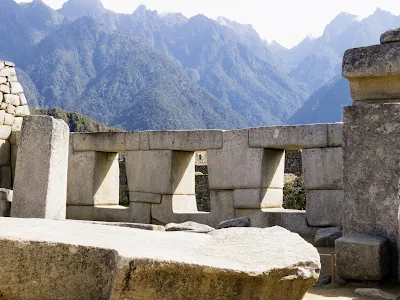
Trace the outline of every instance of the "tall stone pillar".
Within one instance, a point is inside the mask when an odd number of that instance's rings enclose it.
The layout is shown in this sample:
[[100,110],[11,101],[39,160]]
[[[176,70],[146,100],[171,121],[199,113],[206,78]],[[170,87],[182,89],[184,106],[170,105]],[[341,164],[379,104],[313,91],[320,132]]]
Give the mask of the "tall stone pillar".
[[349,80],[353,102],[352,106],[346,107],[344,111],[344,182],[343,227],[345,236],[337,241],[336,245],[339,274],[346,279],[375,280],[383,279],[388,273],[395,274],[398,257],[397,250],[400,171],[400,38],[399,29],[382,34],[381,44],[373,46],[348,50],[344,55],[343,66],[343,76]]
[[24,119],[16,164],[17,168],[14,185],[14,196],[11,211],[11,217],[25,218],[65,219],[66,215],[67,185],[68,160],[69,144],[69,127],[64,121],[55,119],[48,116],[29,116]]

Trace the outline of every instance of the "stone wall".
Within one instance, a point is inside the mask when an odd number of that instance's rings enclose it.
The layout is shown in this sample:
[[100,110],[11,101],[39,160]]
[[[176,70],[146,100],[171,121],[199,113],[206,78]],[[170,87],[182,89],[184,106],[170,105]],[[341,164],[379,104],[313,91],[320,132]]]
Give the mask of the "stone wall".
[[[329,192],[333,189],[340,190],[341,186],[334,186],[337,176],[341,177],[342,158],[340,152],[334,152],[341,147],[341,132],[342,124],[318,124],[314,125],[272,127],[229,131],[165,131],[106,133],[71,133],[70,146],[67,213],[69,218],[105,221],[117,221],[138,222],[162,224],[192,220],[215,226],[221,221],[242,216],[250,216],[255,226],[281,225],[295,231],[312,234],[315,230],[308,226],[310,221],[317,218],[324,222],[314,225],[324,227],[338,224],[331,221],[328,214],[320,217],[321,211],[327,211],[322,206],[333,201]],[[298,160],[300,148],[305,153],[318,151],[332,156],[323,155],[316,165],[313,159],[302,163],[308,188],[315,190],[312,200],[316,206],[321,205],[320,210],[300,211],[289,211],[282,208],[283,198],[285,150],[294,151],[292,155]],[[129,208],[118,206],[119,200],[118,191],[106,194],[97,192],[103,189],[109,189],[119,185],[119,180],[128,184],[130,204]],[[126,180],[122,178],[118,179],[119,165],[108,159],[123,151],[126,167]],[[278,131],[279,138],[275,140]],[[91,182],[102,183],[97,185]]]
[[0,97],[1,101],[0,106],[0,172],[1,177],[0,184],[0,188],[12,189],[13,185],[13,178],[15,173],[16,163],[16,157],[23,117],[29,115],[29,109],[27,105],[27,101],[22,87],[18,80],[14,64],[10,62],[0,61]]

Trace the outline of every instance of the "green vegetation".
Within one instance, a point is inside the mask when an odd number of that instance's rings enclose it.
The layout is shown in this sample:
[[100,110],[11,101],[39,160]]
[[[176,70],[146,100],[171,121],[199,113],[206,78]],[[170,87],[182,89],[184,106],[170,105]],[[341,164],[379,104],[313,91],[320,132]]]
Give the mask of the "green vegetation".
[[283,207],[286,209],[305,210],[306,208],[306,191],[304,185],[303,176],[296,176],[292,174],[285,174],[285,178]]
[[101,123],[97,122],[90,118],[84,115],[76,113],[70,112],[55,108],[56,109],[36,109],[30,108],[31,114],[34,115],[48,115],[53,117],[57,119],[61,119],[65,121],[69,126],[71,132],[105,132],[122,131],[121,129],[115,128],[109,128],[105,125]]

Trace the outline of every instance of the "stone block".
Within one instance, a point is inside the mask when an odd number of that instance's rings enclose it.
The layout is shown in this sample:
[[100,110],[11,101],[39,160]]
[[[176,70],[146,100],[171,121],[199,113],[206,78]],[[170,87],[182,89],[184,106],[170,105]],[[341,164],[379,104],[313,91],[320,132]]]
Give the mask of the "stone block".
[[11,166],[5,166],[1,167],[1,178],[0,187],[6,189],[12,189],[12,171]]
[[68,173],[68,186],[67,201],[68,205],[119,205],[119,169],[118,154],[114,153],[96,152],[92,151],[84,152],[74,152],[70,146]]
[[160,194],[149,193],[133,192],[129,192],[129,197],[131,202],[143,203],[147,203],[160,204],[162,199],[162,195]]
[[304,184],[307,189],[320,189],[327,190],[331,189],[336,190],[343,189],[343,152],[341,147],[332,147],[328,148],[303,149],[302,154],[302,163],[304,178]]
[[[359,106],[345,107],[344,114],[344,142],[343,153],[345,170],[344,175],[344,198],[342,211],[346,212],[343,216],[343,227],[344,233],[351,232],[357,232],[372,235],[382,235],[390,240],[392,251],[396,254],[398,231],[397,225],[398,221],[400,166],[397,161],[400,156],[400,141],[398,137],[400,133],[400,104],[368,104]],[[393,266],[397,264],[394,256]]]
[[95,170],[94,177],[94,191],[93,200],[95,205],[119,205],[119,170],[118,153],[112,153],[96,152]]
[[[0,139],[2,140],[6,140],[10,139],[11,131],[11,126],[4,125],[0,125]],[[1,112],[3,112],[3,117],[4,115],[4,111],[0,111]]]
[[342,226],[342,216],[344,197],[343,190],[308,190],[307,193],[306,210],[307,216],[307,220],[310,226],[322,227],[337,226]]
[[242,218],[238,218],[224,221],[219,224],[217,228],[220,229],[230,228],[237,227],[251,227],[251,221],[249,217],[240,217]]
[[249,143],[250,147],[261,148],[283,149],[288,150],[296,150],[310,148],[322,148],[328,146],[328,124],[313,124],[311,125],[283,126],[253,128],[249,129]]
[[14,120],[12,127],[12,131],[21,131],[22,126],[23,122],[23,118],[21,117],[15,117]]
[[151,210],[152,204],[148,203],[143,203],[131,202],[129,208],[131,212],[132,221],[136,223],[151,224]]
[[10,94],[10,90],[9,86],[5,84],[1,84],[0,87],[0,91],[5,94],[4,96],[4,100],[6,103],[10,103],[11,101],[11,100],[10,96],[14,96],[12,95],[8,95]]
[[9,141],[4,140],[0,140],[0,166],[9,166],[11,163],[11,147]]
[[83,206],[67,205],[67,219],[80,220],[96,221],[109,222],[133,222],[132,210],[123,206],[117,205],[110,205],[88,206]]
[[24,106],[20,106],[16,107],[15,112],[16,117],[23,117],[27,115],[30,115],[29,109],[27,105],[22,105]]
[[[3,125],[4,124],[5,116],[5,112],[4,110],[0,110],[0,125]],[[0,94],[0,98],[1,100],[1,96]]]
[[13,126],[15,117],[11,114],[5,113],[4,120],[4,125],[8,125]]
[[194,131],[149,131],[149,136],[150,150],[167,150],[190,151],[195,151],[213,149],[218,149],[222,148],[223,144],[223,136],[222,131],[218,130],[198,130]]
[[140,132],[140,150],[142,151],[146,151],[150,150],[149,133],[150,132],[146,131],[144,132]]
[[208,233],[215,230],[214,228],[207,225],[189,221],[186,222],[177,224],[175,223],[170,223],[165,226],[165,231],[169,232],[174,231],[181,231],[199,233]]
[[[253,299],[265,300],[278,300],[282,299],[301,300],[318,278],[321,266],[317,250],[299,236],[281,228],[234,228],[214,231],[206,234],[179,232],[161,232],[67,221],[57,222],[46,220],[16,220],[3,217],[0,221],[0,252],[8,254],[0,256],[0,264],[4,270],[0,275],[2,286],[2,294],[5,299],[85,299],[89,300],[122,299],[170,300],[181,299],[249,299],[249,293]],[[54,279],[59,274],[63,274],[62,278]],[[288,278],[288,274],[294,274]]]
[[2,189],[4,188],[0,189],[0,217],[10,217],[11,206],[12,202],[13,195],[13,191],[9,189]]
[[20,101],[20,97],[17,95],[8,94],[4,95],[4,102],[10,105],[12,105],[12,103],[18,102]]
[[284,150],[260,149],[249,148],[248,143],[248,130],[239,130],[235,131],[223,131],[224,140],[223,149],[212,149],[207,151],[208,158],[209,183],[210,189],[221,190],[248,189],[259,189],[265,187],[283,187],[284,181]]
[[73,142],[74,151],[86,151],[109,152],[121,152],[128,151],[139,150],[140,139],[139,136],[139,132],[101,132],[97,133],[75,133],[71,134],[72,144]]
[[346,51],[343,60],[343,76],[349,79],[351,92],[353,100],[377,100],[400,99],[400,85],[399,81],[400,73],[400,68],[398,62],[398,52],[400,48],[400,43],[387,43],[387,44],[351,49]]
[[23,93],[23,89],[20,83],[18,82],[11,82],[11,92],[12,94],[16,94]]
[[250,220],[253,227],[258,227],[263,228],[268,227],[279,226],[285,228],[290,231],[300,234],[301,236],[314,238],[316,233],[319,228],[315,227],[310,227],[307,221],[306,215],[305,211],[283,209],[283,208],[276,209],[235,209],[235,214],[237,218],[249,216]]
[[341,227],[330,227],[328,228],[322,228],[318,230],[315,237],[314,242],[315,247],[335,247],[335,241],[340,238],[341,238],[343,234],[342,229]]
[[21,142],[18,150],[17,165],[17,170],[29,170],[29,172],[16,172],[15,176],[14,185],[15,190],[11,214],[13,217],[30,218],[65,219],[66,211],[67,187],[68,156],[69,136],[69,126],[63,121],[46,116],[30,116],[25,118],[21,136]]
[[19,145],[21,133],[20,131],[11,131],[10,138],[10,144],[14,146],[15,146]]
[[331,147],[342,147],[343,143],[343,123],[336,123],[334,124],[328,124],[328,146]]
[[165,194],[169,195],[176,194],[182,195],[191,194],[195,194],[195,157],[194,152],[173,151],[163,150],[152,150],[150,151],[128,151],[125,155],[129,188],[130,192],[136,192],[160,194]]
[[215,228],[219,225],[218,224],[226,220],[230,220],[235,218],[234,197],[234,192],[227,190],[210,190],[210,212],[208,222],[207,224]]
[[256,208],[260,209],[261,207],[261,190],[259,189],[235,189],[234,192],[234,207],[237,208]]
[[339,276],[344,279],[351,280],[382,280],[389,274],[390,268],[389,251],[388,242],[386,238],[378,236],[372,236],[354,233],[352,234],[347,234],[335,242],[336,248],[336,262]]
[[261,192],[261,200],[262,198],[261,204],[261,208],[266,208],[264,209],[273,208],[282,208],[283,202],[283,189],[267,188],[269,189],[262,189]]

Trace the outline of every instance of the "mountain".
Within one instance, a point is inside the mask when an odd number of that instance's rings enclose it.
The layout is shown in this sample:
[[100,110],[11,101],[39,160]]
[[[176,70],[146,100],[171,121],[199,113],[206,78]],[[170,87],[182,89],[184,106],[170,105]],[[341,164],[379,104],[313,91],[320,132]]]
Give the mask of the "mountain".
[[21,3],[20,7],[22,8],[22,13],[31,27],[32,27],[40,32],[46,33],[56,28],[61,25],[64,19],[63,15],[57,12],[44,3],[42,0],[34,0],[31,2],[25,3]]
[[127,129],[161,129],[228,128],[245,127],[245,123],[237,113],[187,78],[179,64],[134,36],[121,34],[107,29],[91,18],[84,17],[66,25],[51,33],[32,50],[32,58],[27,65],[22,65],[43,97],[40,107],[56,107],[82,113],[112,126],[122,126]]
[[302,108],[297,111],[287,122],[289,124],[299,124],[322,123],[331,123],[343,121],[343,108],[352,104],[350,93],[350,88],[347,79],[338,76],[322,87],[312,95],[310,97],[304,104]]
[[108,11],[104,7],[100,0],[70,0],[65,2],[62,7],[59,11],[60,14],[72,20],[75,20],[81,17],[85,16],[89,16],[95,18],[99,18],[104,16]]

